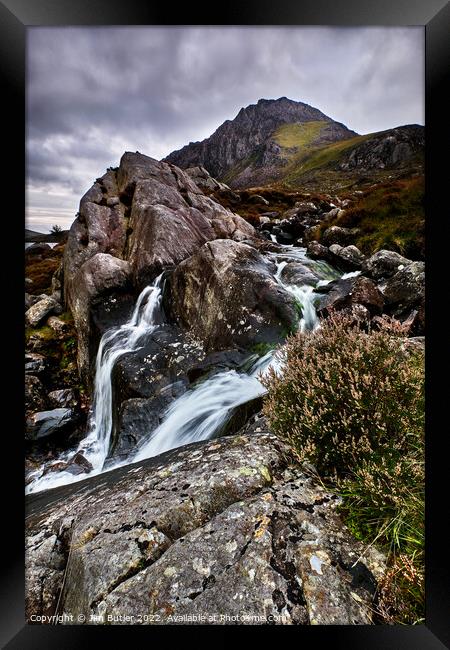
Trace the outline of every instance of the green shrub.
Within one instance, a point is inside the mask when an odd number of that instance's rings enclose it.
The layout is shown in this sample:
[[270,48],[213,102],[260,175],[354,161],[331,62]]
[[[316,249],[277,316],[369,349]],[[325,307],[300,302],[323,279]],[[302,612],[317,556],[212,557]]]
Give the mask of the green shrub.
[[264,412],[273,431],[289,443],[299,461],[307,460],[313,463],[325,481],[343,497],[342,515],[355,536],[367,544],[375,543],[389,555],[389,570],[380,588],[378,610],[384,622],[413,623],[423,617],[424,493],[424,355],[422,350],[407,349],[404,345],[404,334],[401,326],[387,319],[379,319],[376,327],[363,332],[346,314],[336,314],[321,323],[321,327],[314,332],[298,333],[289,338],[283,352],[285,364],[282,376],[270,372],[264,382],[268,390],[264,405]]

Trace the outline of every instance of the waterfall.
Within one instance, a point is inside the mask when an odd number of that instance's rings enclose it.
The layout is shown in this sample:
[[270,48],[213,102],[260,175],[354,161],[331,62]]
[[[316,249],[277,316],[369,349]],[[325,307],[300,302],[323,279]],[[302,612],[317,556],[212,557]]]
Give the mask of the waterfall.
[[[172,403],[163,415],[161,424],[145,438],[126,460],[112,466],[108,469],[144,459],[192,442],[209,439],[219,435],[222,428],[237,407],[265,393],[265,389],[258,379],[272,368],[277,372],[282,372],[282,363],[276,350],[271,350],[261,358],[255,359],[249,372],[222,371],[205,380],[176,399]],[[139,296],[129,321],[104,333],[99,346],[96,362],[95,386],[92,413],[89,421],[88,434],[76,451],[80,451],[93,467],[90,476],[101,473],[108,454],[113,423],[112,374],[114,366],[119,358],[125,354],[138,350],[146,338],[162,321],[161,305],[162,295],[162,274],[150,286],[146,287]],[[308,259],[306,249],[283,246],[281,253],[269,253],[268,257],[276,263],[275,280],[298,301],[302,313],[299,323],[300,331],[317,329],[319,323],[314,304],[314,287],[286,284],[281,278],[282,269],[290,261],[300,261],[314,270],[323,278],[319,283],[340,276],[328,264]],[[85,479],[87,474],[74,475],[66,470],[43,475],[37,471],[26,492],[34,492]],[[67,460],[76,452],[72,451],[56,461]]]
[[[221,372],[206,380],[197,387],[188,391],[170,405],[165,414],[163,421],[140,445],[134,454],[132,460],[134,462],[157,455],[173,448],[193,442],[214,438],[236,407],[264,394],[266,390],[258,379],[271,367],[277,372],[282,371],[282,363],[275,351],[270,351],[254,363],[248,374],[233,370]],[[314,305],[314,288],[306,285],[300,286],[285,284],[281,279],[281,273],[287,261],[276,263],[277,268],[274,277],[281,286],[295,297],[300,304],[302,313],[298,328],[302,331],[317,329],[319,322]]]
[[[117,360],[124,355],[137,350],[149,334],[155,330],[162,319],[161,305],[162,295],[163,273],[156,278],[152,285],[145,287],[139,296],[130,319],[123,325],[107,330],[101,338],[96,359],[95,379],[93,405],[88,424],[88,434],[80,443],[76,450],[63,455],[56,462],[66,461],[75,453],[81,452],[85,458],[92,466],[90,476],[101,472],[108,453],[113,424],[113,404],[112,373]],[[66,470],[59,472],[50,472],[43,476],[37,476],[27,487],[27,492],[33,492],[86,478],[86,475],[76,476]]]
[[100,342],[96,361],[95,384],[92,415],[90,421],[90,433],[82,442],[79,449],[96,470],[102,468],[108,453],[113,423],[112,384],[112,373],[117,360],[124,355],[134,351],[139,348],[139,343],[156,329],[161,314],[162,284],[163,273],[155,281],[153,285],[145,287],[139,296],[129,322],[119,327],[105,332]]
[[166,412],[162,423],[139,448],[133,456],[133,462],[157,455],[163,452],[192,442],[214,438],[235,408],[263,394],[265,389],[257,378],[257,374],[262,373],[269,367],[272,360],[272,353],[269,358],[266,354],[265,362],[262,366],[259,359],[249,374],[239,373],[234,370],[221,372],[208,379],[195,388],[187,392],[171,404]]

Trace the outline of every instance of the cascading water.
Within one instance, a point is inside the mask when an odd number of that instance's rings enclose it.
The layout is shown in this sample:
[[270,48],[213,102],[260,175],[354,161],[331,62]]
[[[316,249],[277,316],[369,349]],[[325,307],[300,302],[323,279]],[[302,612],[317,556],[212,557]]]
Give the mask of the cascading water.
[[[191,442],[210,439],[218,435],[235,408],[263,394],[265,389],[258,378],[272,368],[279,373],[282,369],[282,364],[276,351],[272,350],[255,362],[248,373],[231,370],[218,373],[182,395],[169,406],[160,425],[144,439],[128,459],[108,468],[108,471],[119,465],[139,461]],[[79,444],[79,450],[91,464],[93,468],[89,476],[101,473],[108,453],[113,419],[111,373],[118,358],[127,353],[137,350],[144,337],[153,331],[161,320],[162,276],[158,277],[153,286],[144,288],[137,301],[132,316],[126,324],[108,331],[103,335],[97,355],[94,400],[88,436]],[[314,304],[314,287],[287,284],[281,278],[282,270],[288,262],[299,261],[315,270],[322,278],[318,284],[328,282],[340,276],[327,263],[307,259],[306,249],[282,246],[282,253],[269,253],[269,257],[275,261],[277,269],[275,275],[276,281],[300,303],[302,314],[299,324],[300,331],[314,330],[319,324]],[[34,492],[87,478],[85,474],[75,476],[66,471],[36,477],[27,488],[27,492]]]
[[[80,452],[92,467],[90,476],[101,472],[108,453],[113,423],[113,414],[112,373],[117,360],[124,355],[138,349],[142,341],[155,330],[162,318],[161,309],[163,274],[160,274],[151,286],[146,286],[139,296],[132,314],[128,322],[118,327],[107,331],[102,335],[97,354],[93,406],[88,426],[88,434],[80,443],[77,450],[58,459],[58,463],[68,459],[70,455]],[[51,472],[32,481],[27,487],[27,492],[34,492],[83,479],[87,475],[77,476],[67,471]]]
[[220,372],[204,382],[198,387],[189,391],[176,400],[167,410],[163,422],[139,448],[133,456],[133,462],[157,455],[170,449],[196,441],[205,440],[215,437],[222,426],[236,407],[247,402],[264,393],[265,389],[257,378],[260,373],[264,374],[271,365],[276,368],[278,363],[272,352],[255,363],[249,374],[239,373],[234,370]]

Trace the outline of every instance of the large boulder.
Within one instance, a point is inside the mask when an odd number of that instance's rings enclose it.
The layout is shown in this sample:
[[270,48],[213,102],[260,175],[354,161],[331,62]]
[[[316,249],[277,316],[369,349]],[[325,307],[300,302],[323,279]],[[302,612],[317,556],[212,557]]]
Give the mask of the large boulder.
[[[139,153],[127,152],[122,156],[118,170],[110,170],[95,182],[90,190],[81,199],[79,212],[71,228],[64,254],[63,268],[60,274],[58,293],[62,288],[65,302],[73,313],[79,337],[79,368],[82,376],[88,375],[99,336],[92,336],[92,322],[98,319],[92,308],[100,304],[106,295],[121,302],[125,291],[135,299],[137,292],[150,283],[164,270],[173,268],[194,254],[206,242],[220,238],[229,238],[235,241],[252,240],[257,236],[253,227],[238,215],[225,208],[212,198],[205,195],[189,174],[171,164],[160,162]],[[113,325],[112,313],[105,325]],[[203,179],[204,175],[201,169],[199,173]]]
[[[125,297],[130,297],[131,285],[129,263],[105,253],[97,253],[83,264],[78,271],[72,284],[70,303],[75,325],[78,332],[78,355],[77,359],[79,371],[84,379],[89,382],[92,365],[99,340],[102,332],[98,325],[99,311],[104,316],[109,304],[104,300],[110,295],[116,296],[120,293]],[[115,318],[111,318],[110,326],[114,323]]]
[[422,262],[412,262],[400,269],[392,276],[379,285],[379,287],[384,297],[387,312],[408,323],[411,332],[420,335],[424,334],[425,328],[425,264]]
[[273,275],[275,267],[267,262],[261,254],[249,245],[228,240],[218,240],[205,244],[197,253],[177,267],[170,278],[170,292],[167,306],[176,320],[189,330],[194,337],[203,341],[207,350],[222,349],[239,345],[244,347],[261,342],[278,342],[297,324],[297,315],[293,297],[276,282]]
[[396,252],[383,249],[377,252],[364,261],[363,268],[364,273],[376,280],[379,280],[383,278],[388,278],[395,274],[399,270],[401,270],[412,262]]
[[122,258],[126,241],[126,222],[125,215],[126,205],[119,203],[112,207],[107,206],[107,200],[112,197],[118,198],[119,190],[114,172],[108,171],[102,178],[98,179],[90,189],[81,199],[79,212],[69,231],[68,240],[64,252],[62,273],[64,284],[64,295],[66,303],[71,307],[72,289],[76,285],[75,277],[82,265],[89,259],[98,253],[106,253],[114,257]]
[[425,264],[422,262],[412,262],[400,269],[390,278],[385,283],[380,286],[388,306],[394,306],[399,310],[407,309],[419,303],[424,299],[425,293]]
[[[301,466],[289,465],[289,450],[274,436],[258,426],[260,433],[234,436],[190,445],[79,483],[27,498],[26,563],[26,617],[32,621],[31,616],[64,612],[63,624],[84,620],[88,624],[167,624],[192,622],[211,624],[243,623],[308,624],[371,624],[373,599],[384,570],[384,557],[354,540],[335,512],[340,499],[317,484]],[[206,619],[191,619],[204,613]]]
[[287,284],[296,285],[303,285],[316,286],[320,278],[308,267],[298,262],[290,262],[282,269],[280,277],[282,281]]
[[362,305],[372,316],[379,315],[383,312],[384,301],[383,296],[375,283],[371,280],[363,276],[359,276],[345,279],[340,279],[331,283],[326,287],[327,291],[326,295],[321,298],[317,310],[321,316],[325,316],[329,315],[331,311],[339,311],[352,308],[358,305]]
[[122,157],[117,176],[121,196],[130,196],[130,216],[126,257],[130,260],[135,284],[140,288],[166,268],[172,267],[189,257],[205,242],[221,237],[231,237],[238,240],[255,234],[253,227],[209,197],[205,196],[188,173],[168,163],[160,162],[139,154],[125,153]]

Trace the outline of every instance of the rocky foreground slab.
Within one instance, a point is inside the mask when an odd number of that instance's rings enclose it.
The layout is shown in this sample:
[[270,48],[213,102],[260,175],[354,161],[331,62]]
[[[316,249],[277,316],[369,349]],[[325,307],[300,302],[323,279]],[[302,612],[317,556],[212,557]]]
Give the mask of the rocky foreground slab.
[[268,431],[262,419],[254,432],[192,445],[74,484],[27,498],[27,615],[29,622],[57,614],[64,615],[63,622],[158,624],[190,623],[363,624],[372,623],[373,598],[383,570],[383,558],[374,551],[366,551],[352,538],[335,511],[340,499],[317,484],[308,469],[290,464],[287,447]]

